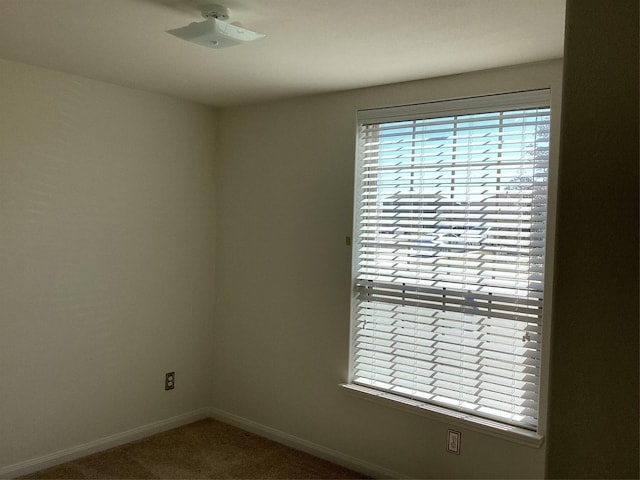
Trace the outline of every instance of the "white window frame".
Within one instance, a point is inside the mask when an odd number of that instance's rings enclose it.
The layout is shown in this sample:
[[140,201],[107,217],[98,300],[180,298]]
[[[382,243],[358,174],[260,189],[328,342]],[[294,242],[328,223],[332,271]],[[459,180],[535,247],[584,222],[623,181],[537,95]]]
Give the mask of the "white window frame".
[[[540,396],[538,403],[539,424],[535,431],[479,416],[412,398],[354,383],[354,346],[353,341],[355,337],[355,286],[352,290],[352,311],[350,361],[348,382],[342,385],[347,391],[363,398],[411,412],[429,416],[448,423],[478,430],[530,446],[540,446],[544,437],[544,416],[546,412],[546,381],[548,365],[546,352],[548,348],[548,329],[551,296],[552,266],[552,236],[555,218],[553,204],[557,153],[550,139],[550,148],[548,164],[548,175],[546,249],[544,260],[545,266],[542,342],[542,364],[539,370]],[[546,89],[466,98],[421,104],[363,110],[358,112],[358,129],[365,124],[432,118],[454,115],[461,115],[539,106],[552,107],[550,89]],[[359,235],[357,222],[359,217],[359,196],[361,180],[356,173],[356,197],[354,221],[353,264],[353,287],[358,267]],[[554,119],[558,112],[554,109],[551,115]]]

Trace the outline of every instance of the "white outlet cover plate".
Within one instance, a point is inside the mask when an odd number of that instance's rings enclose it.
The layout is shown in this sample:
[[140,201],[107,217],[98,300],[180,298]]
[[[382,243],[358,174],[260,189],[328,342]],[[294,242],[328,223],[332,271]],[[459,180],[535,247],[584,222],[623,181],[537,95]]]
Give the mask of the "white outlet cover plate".
[[461,432],[452,430],[449,429],[447,439],[447,451],[456,454],[460,455],[460,450]]

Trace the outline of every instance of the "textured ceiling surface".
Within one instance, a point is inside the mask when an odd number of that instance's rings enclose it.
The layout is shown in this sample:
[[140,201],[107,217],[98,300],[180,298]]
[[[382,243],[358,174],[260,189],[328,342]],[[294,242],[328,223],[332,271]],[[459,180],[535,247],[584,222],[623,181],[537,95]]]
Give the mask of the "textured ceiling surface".
[[202,20],[198,7],[207,0],[0,0],[0,58],[17,61],[122,85],[218,106],[243,104],[301,95],[372,86],[563,57],[564,0],[216,0],[231,10],[230,21],[265,35],[264,39],[226,49],[212,49],[186,42],[164,32]]

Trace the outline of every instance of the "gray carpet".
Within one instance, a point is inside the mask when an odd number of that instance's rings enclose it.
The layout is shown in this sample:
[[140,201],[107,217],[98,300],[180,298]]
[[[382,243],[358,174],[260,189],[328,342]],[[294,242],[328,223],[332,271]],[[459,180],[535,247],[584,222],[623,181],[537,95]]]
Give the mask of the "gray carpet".
[[60,465],[22,477],[28,479],[217,479],[363,479],[368,477],[331,463],[215,420],[207,419]]

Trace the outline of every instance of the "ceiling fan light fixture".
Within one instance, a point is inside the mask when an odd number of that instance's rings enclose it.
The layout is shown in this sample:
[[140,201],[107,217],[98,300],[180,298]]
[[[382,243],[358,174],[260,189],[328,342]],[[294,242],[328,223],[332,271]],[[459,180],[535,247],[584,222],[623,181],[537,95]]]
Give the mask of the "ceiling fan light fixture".
[[207,20],[200,22],[193,22],[187,26],[166,31],[168,33],[187,41],[211,48],[225,48],[253,41],[265,37],[265,35],[248,30],[225,21],[229,18],[229,10],[225,7],[218,5],[207,5],[200,7],[203,17]]

